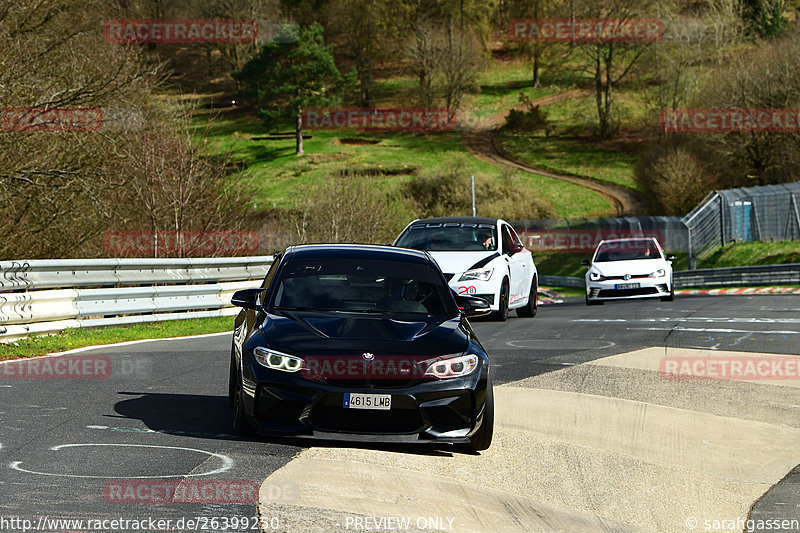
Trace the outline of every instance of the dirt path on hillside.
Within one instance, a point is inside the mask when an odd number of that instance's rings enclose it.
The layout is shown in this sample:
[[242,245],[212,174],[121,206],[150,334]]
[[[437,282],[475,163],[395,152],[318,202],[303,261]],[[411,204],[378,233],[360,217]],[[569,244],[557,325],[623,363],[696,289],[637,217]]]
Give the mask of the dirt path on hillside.
[[[508,109],[494,114],[482,120],[470,131],[465,136],[465,145],[478,158],[495,165],[509,167],[526,172],[572,183],[587,188],[600,194],[611,202],[617,216],[632,215],[644,212],[643,201],[636,192],[626,187],[583,176],[565,173],[556,173],[515,159],[504,153],[498,143],[498,130],[504,122]],[[564,92],[532,100],[532,104],[542,107],[586,95],[590,91],[581,89],[573,89]],[[526,105],[520,104],[512,109],[523,109]]]

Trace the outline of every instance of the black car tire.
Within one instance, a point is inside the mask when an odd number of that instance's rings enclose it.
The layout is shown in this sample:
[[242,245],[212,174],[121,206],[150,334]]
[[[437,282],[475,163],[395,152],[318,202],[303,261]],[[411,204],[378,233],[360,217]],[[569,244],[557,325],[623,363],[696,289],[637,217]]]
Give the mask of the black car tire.
[[470,452],[476,452],[485,450],[489,448],[491,444],[493,436],[494,412],[493,389],[491,380],[487,380],[487,389],[483,419],[480,427],[476,433],[470,438],[470,442],[467,447]]
[[509,284],[508,279],[504,279],[502,283],[498,301],[499,306],[499,310],[494,313],[494,319],[497,321],[505,321],[508,319],[509,311]]
[[252,436],[255,432],[246,417],[244,410],[242,384],[242,379],[238,369],[232,368],[232,374],[235,373],[234,379],[233,392],[231,399],[233,414],[233,424],[234,430],[238,435],[245,436]]
[[229,405],[232,409],[234,406],[234,397],[236,389],[236,381],[237,377],[236,368],[235,358],[232,347],[230,366],[229,377],[228,397],[229,401]]
[[675,292],[674,291],[674,286],[672,278],[671,277],[670,284],[670,292],[669,296],[667,296],[661,297],[661,301],[674,301]]
[[524,317],[528,318],[536,316],[538,309],[538,280],[536,276],[532,280],[528,303],[524,306],[516,310],[518,317]]

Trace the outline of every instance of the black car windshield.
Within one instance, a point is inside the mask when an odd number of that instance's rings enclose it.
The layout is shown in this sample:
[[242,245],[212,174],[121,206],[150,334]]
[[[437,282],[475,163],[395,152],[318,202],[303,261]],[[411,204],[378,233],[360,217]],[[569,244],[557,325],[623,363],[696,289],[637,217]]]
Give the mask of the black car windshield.
[[431,224],[415,224],[409,227],[398,239],[395,245],[400,247],[432,251],[484,251],[497,249],[497,237],[496,226],[491,224],[471,223],[433,223]]
[[605,262],[635,260],[646,259],[661,259],[661,254],[653,239],[639,239],[635,240],[613,241],[604,243],[600,245],[594,258],[594,262]]
[[458,314],[452,298],[438,271],[429,265],[379,260],[321,259],[291,261],[285,265],[277,282],[273,304],[274,309],[287,310],[336,311],[390,313],[408,313],[452,317]]

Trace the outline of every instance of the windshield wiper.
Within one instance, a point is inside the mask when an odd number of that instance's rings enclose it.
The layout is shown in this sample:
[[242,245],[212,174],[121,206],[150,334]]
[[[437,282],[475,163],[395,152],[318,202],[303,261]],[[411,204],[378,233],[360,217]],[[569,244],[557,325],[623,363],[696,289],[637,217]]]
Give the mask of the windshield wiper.
[[329,311],[331,310],[308,307],[287,307],[277,306],[273,308],[276,310],[289,311]]

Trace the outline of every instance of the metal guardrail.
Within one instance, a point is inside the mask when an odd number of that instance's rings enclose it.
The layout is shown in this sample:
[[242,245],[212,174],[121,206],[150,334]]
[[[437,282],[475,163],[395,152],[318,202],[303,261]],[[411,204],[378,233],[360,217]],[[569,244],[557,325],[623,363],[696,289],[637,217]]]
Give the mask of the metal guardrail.
[[[234,315],[237,311],[229,302],[235,290],[259,286],[273,260],[270,256],[196,259],[129,259],[14,261],[0,262],[0,342],[12,341],[36,333],[50,333],[69,328],[132,324],[132,323]],[[800,284],[800,264],[675,271],[674,278],[676,288],[692,287]],[[584,288],[584,278],[541,275],[540,285]]]
[[69,259],[16,261],[0,261],[0,293],[18,289],[35,290],[51,288],[70,288],[92,286],[110,286],[170,284],[186,283],[230,281],[254,279],[265,274],[264,268],[273,262],[271,256],[215,258],[133,258],[82,260]]
[[786,264],[782,265],[771,265],[690,270],[674,272],[674,280],[676,288],[718,286],[743,286],[800,284],[800,264]]
[[559,287],[565,287],[584,288],[585,284],[584,278],[572,277],[539,275],[539,284],[546,287],[550,286]]
[[[800,264],[784,264],[782,265],[768,265],[675,271],[673,277],[675,288],[680,289],[689,287],[746,286],[773,285],[800,285]],[[584,288],[585,284],[584,278],[540,275],[540,284],[544,286],[554,286]]]
[[257,287],[264,277],[274,258],[268,256],[192,259],[127,259],[16,261],[0,262],[0,342],[8,342],[36,333],[50,333],[73,327],[88,327],[193,318],[234,315],[237,311],[229,302],[234,291],[244,288]]

